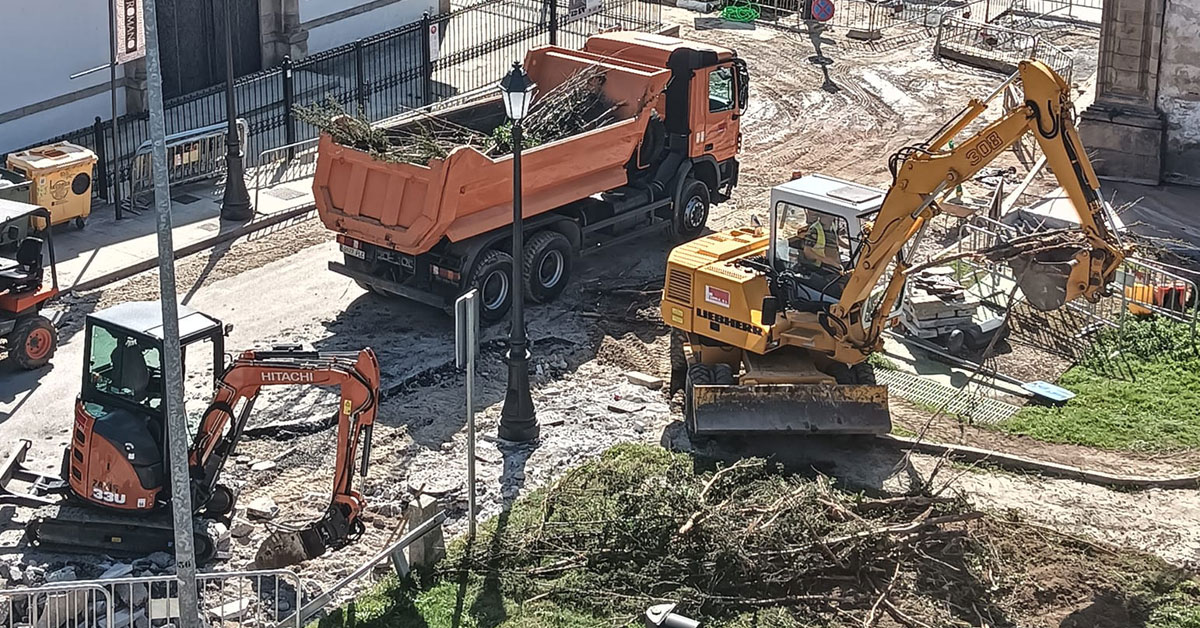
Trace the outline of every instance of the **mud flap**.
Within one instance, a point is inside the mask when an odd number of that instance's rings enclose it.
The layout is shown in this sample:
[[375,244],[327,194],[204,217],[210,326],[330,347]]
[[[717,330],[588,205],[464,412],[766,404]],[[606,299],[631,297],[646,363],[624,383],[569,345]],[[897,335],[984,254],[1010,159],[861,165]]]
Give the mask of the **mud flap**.
[[696,434],[749,433],[885,434],[891,431],[887,387],[879,385],[772,384],[768,385],[698,385],[693,388],[693,402]]

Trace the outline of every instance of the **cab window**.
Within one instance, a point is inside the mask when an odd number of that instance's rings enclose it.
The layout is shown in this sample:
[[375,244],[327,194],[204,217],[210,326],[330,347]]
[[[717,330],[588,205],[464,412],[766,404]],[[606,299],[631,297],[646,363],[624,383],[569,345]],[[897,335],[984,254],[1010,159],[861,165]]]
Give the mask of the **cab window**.
[[709,113],[717,113],[732,110],[735,104],[734,91],[734,75],[731,67],[727,66],[713,69],[709,75]]
[[844,218],[781,201],[776,204],[776,253],[778,265],[802,274],[824,271],[838,273],[849,269],[852,250],[848,225]]
[[133,336],[114,332],[94,325],[91,336],[89,362],[91,384],[96,391],[124,399],[156,410],[161,407],[162,400],[161,377],[161,357],[158,347]]

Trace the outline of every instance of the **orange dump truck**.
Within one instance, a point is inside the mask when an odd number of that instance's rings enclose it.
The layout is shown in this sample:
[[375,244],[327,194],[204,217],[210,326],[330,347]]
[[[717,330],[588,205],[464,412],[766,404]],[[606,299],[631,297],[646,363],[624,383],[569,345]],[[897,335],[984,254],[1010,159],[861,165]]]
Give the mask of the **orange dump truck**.
[[[747,102],[749,75],[743,61],[731,50],[664,36],[623,32],[591,36],[581,52],[550,46],[529,51],[524,64],[540,95],[587,67],[602,68],[604,97],[616,105],[615,122],[522,152],[525,251],[511,252],[512,198],[512,156],[491,157],[470,146],[460,146],[425,165],[386,162],[322,135],[313,192],[322,222],[335,232],[346,261],[329,263],[331,269],[378,293],[401,296],[445,308],[472,286],[481,290],[481,315],[490,322],[504,317],[512,301],[509,279],[514,259],[525,274],[526,298],[537,303],[555,299],[567,284],[574,259],[650,231],[664,230],[683,240],[702,233],[711,204],[727,200],[738,179],[739,120]],[[436,116],[487,133],[505,119],[499,92],[492,98],[451,107]],[[420,122],[423,113],[388,124],[389,129]]]

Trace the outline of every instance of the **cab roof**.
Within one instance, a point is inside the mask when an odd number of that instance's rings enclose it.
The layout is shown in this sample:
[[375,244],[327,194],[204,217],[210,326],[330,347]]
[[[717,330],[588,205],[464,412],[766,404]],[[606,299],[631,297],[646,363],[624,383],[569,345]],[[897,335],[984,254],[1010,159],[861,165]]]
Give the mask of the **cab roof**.
[[672,54],[682,49],[715,55],[717,64],[737,57],[736,53],[731,49],[704,43],[659,34],[631,31],[619,31],[590,36],[584,47],[584,51],[612,56],[658,67],[666,67]]
[[[161,342],[164,336],[161,303],[157,301],[143,301],[122,303],[88,315],[88,322],[112,329],[123,329]],[[188,340],[206,337],[212,333],[221,329],[221,322],[204,314],[183,305],[178,305],[178,313],[181,342],[186,344]]]
[[864,217],[879,210],[886,195],[886,191],[833,177],[820,174],[810,174],[775,186],[772,192],[772,203],[785,200],[823,212],[848,218],[855,217]]

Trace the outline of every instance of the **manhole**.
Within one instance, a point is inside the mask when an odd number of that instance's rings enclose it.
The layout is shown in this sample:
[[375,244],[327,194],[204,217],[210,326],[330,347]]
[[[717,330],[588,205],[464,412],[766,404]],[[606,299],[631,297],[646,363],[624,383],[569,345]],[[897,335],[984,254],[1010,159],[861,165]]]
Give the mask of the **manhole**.
[[292,200],[303,197],[307,194],[287,187],[277,187],[265,191],[264,193],[283,200]]
[[181,204],[190,204],[195,202],[201,200],[200,197],[190,194],[183,194],[175,195],[171,197],[173,202]]

